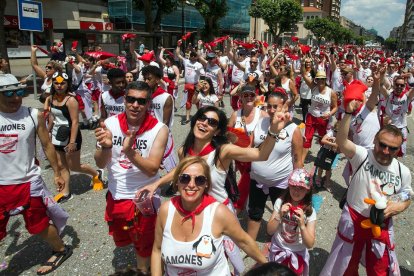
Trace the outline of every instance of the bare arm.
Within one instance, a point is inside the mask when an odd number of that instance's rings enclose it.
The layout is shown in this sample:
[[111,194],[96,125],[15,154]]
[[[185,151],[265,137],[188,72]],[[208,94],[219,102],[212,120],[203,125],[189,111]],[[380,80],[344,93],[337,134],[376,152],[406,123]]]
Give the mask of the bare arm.
[[293,163],[293,167],[294,169],[299,168],[303,168],[304,165],[302,161],[303,161],[302,155],[303,143],[303,138],[300,129],[297,127],[293,133],[292,142]]
[[169,97],[168,97],[164,105],[163,112],[163,123],[168,126],[170,122],[172,114],[173,108],[173,101],[171,96]]
[[[353,155],[354,157],[356,151],[356,147],[354,143],[348,139],[349,130],[350,126],[351,119],[351,115],[345,113],[343,119],[340,121],[339,126],[338,135],[337,133],[336,142],[341,152],[349,159],[353,158]],[[354,99],[346,108],[346,112],[351,113],[356,109],[356,103]]]
[[335,72],[337,68],[335,61],[335,56],[332,54],[328,56],[331,70],[331,72]]
[[31,64],[37,76],[38,76],[43,79],[46,77],[46,73],[38,64],[37,55],[36,57],[37,46],[33,46],[35,45],[31,46]]
[[177,43],[177,46],[175,51],[177,56],[180,60],[182,62],[186,61],[185,60],[183,56],[181,55],[180,50],[180,46],[178,45],[180,45],[179,41],[180,43],[180,39]]
[[161,246],[163,238],[163,233],[165,225],[165,223],[168,212],[169,201],[165,201],[161,206],[157,218],[155,228],[155,236],[152,250],[151,259],[151,275],[155,276],[159,276],[163,275],[161,252]]
[[371,111],[373,111],[375,108],[378,102],[378,98],[380,89],[380,78],[378,72],[373,72],[373,77],[374,81],[373,83],[371,95],[369,97],[366,103],[367,108]]
[[165,49],[166,48],[161,48],[161,50],[159,56],[159,60],[164,67],[166,65],[166,61],[163,57]]

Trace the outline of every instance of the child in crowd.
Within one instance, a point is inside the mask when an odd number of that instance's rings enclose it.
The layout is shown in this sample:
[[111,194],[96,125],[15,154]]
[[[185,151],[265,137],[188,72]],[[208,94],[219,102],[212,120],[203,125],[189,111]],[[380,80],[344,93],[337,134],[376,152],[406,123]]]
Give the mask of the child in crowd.
[[309,271],[309,257],[308,248],[312,248],[315,242],[316,212],[312,206],[312,177],[306,170],[302,169],[295,169],[291,174],[288,181],[289,185],[288,191],[280,198],[277,199],[274,206],[274,211],[267,225],[267,231],[269,235],[273,235],[269,250],[269,261],[277,262],[287,266],[291,269],[298,275],[308,275]]

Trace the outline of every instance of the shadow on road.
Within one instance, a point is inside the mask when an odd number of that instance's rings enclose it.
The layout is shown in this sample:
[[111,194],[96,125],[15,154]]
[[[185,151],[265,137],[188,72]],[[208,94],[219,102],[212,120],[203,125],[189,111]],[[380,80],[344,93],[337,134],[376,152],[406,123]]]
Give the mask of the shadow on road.
[[329,253],[325,250],[324,249],[315,247],[315,248],[308,253],[310,253],[310,257],[309,264],[310,264],[309,269],[309,275],[319,275],[328,257]]
[[85,193],[91,190],[92,189],[91,184],[91,178],[89,175],[81,174],[75,174],[70,176],[71,189],[71,193],[75,194],[76,195],[80,195]]
[[112,266],[113,266],[115,271],[119,271],[125,269],[129,267],[136,267],[136,260],[134,247],[131,245],[128,246],[122,247],[116,247],[113,251],[114,255],[113,253]]
[[[18,240],[21,232],[17,229],[22,226],[20,221],[15,221],[10,228],[8,235],[13,236],[14,238],[11,244],[7,248],[5,252],[6,256],[14,254],[10,261],[7,269],[1,271],[0,275],[18,275],[30,269],[35,266],[39,266],[51,256],[52,250],[45,241],[36,235],[31,236],[19,245]],[[66,227],[61,236],[68,236],[72,241],[70,245],[74,248],[78,247],[80,241],[77,233],[72,226],[66,226]]]

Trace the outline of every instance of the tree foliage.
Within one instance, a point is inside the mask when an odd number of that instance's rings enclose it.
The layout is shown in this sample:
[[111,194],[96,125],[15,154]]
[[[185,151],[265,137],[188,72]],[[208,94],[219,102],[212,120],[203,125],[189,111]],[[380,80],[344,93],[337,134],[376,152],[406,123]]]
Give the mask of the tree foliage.
[[393,38],[387,38],[386,40],[385,38],[384,44],[386,48],[391,50],[395,50],[397,49],[397,45],[398,43],[397,39]]
[[312,32],[316,38],[319,44],[322,38],[333,41],[338,44],[341,43],[351,42],[354,38],[354,35],[352,31],[340,25],[337,21],[333,21],[332,19],[328,18],[315,18],[309,20],[305,22],[304,27]]
[[257,18],[262,18],[269,27],[269,32],[273,34],[277,38],[283,33],[290,30],[294,25],[302,19],[302,8],[298,1],[292,0],[256,0],[251,6],[249,10],[249,16]]
[[229,8],[228,8],[226,0],[193,0],[189,2],[200,14],[204,18],[205,25],[202,31],[202,38],[207,41],[212,40],[214,36],[219,36],[220,19],[224,17],[227,13]]
[[145,20],[145,31],[152,32],[160,30],[161,22],[163,16],[172,12],[177,9],[178,3],[181,1],[175,0],[133,0],[133,4],[135,9],[140,10],[144,12]]

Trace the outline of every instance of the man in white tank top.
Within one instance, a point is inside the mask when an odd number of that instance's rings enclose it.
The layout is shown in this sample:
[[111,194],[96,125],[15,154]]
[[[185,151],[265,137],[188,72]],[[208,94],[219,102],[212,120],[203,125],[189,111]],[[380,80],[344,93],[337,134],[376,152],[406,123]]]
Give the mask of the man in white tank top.
[[53,199],[41,176],[41,169],[36,163],[36,136],[40,139],[47,157],[54,172],[54,181],[58,191],[64,188],[65,183],[60,174],[56,153],[54,147],[51,143],[42,113],[37,110],[22,106],[22,98],[25,92],[24,88],[12,74],[0,74],[0,167],[4,169],[0,171],[0,242],[6,235],[6,227],[10,217],[21,213],[25,220],[25,226],[30,234],[37,234],[48,243],[54,252],[48,261],[52,262],[57,260],[55,265],[45,263],[39,269],[37,274],[50,272],[60,266],[72,253],[72,248],[65,245],[59,235],[64,229],[68,215]]
[[107,118],[121,113],[125,111],[124,98],[126,84],[125,73],[124,71],[118,68],[108,70],[108,78],[111,85],[111,90],[105,91],[101,94],[100,104],[101,114],[101,122]]
[[136,191],[156,181],[159,177],[158,171],[163,157],[168,137],[168,129],[164,124],[147,113],[151,103],[151,90],[147,83],[141,82],[132,82],[126,91],[125,100],[126,112],[107,118],[95,132],[98,144],[95,156],[95,160],[98,167],[108,169],[108,185],[107,206],[105,214],[105,218],[109,226],[109,234],[113,236],[116,246],[125,246],[133,243],[136,250],[137,264],[138,269],[144,272],[149,272],[149,258],[151,254],[154,237],[156,214],[144,216],[141,212],[136,212],[134,200]]

